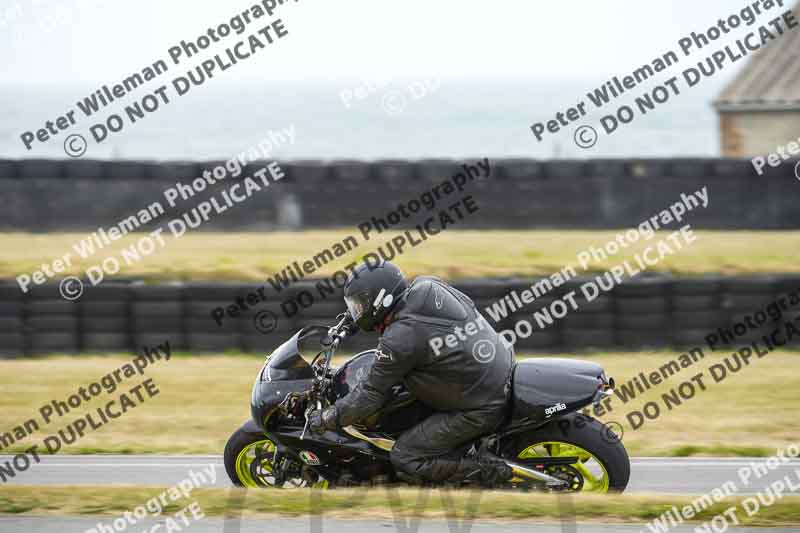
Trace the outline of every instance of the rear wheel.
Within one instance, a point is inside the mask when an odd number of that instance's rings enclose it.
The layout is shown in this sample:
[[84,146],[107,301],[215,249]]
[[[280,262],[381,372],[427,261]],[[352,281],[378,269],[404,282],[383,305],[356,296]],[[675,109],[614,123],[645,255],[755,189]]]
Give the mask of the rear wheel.
[[509,461],[514,461],[527,466],[536,467],[538,458],[578,457],[576,461],[568,466],[562,465],[544,466],[544,472],[570,483],[569,491],[602,493],[613,492],[622,492],[627,486],[630,475],[630,460],[620,438],[597,420],[584,415],[577,414],[565,417],[536,430],[524,433],[515,438],[512,444],[504,454]]

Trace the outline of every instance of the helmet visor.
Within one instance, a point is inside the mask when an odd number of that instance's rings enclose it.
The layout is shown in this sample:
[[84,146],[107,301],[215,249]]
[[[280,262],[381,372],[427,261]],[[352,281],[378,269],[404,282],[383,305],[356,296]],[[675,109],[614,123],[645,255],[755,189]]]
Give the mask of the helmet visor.
[[347,308],[352,320],[356,322],[360,319],[364,312],[366,308],[366,306],[363,300],[355,296],[348,296],[344,298]]

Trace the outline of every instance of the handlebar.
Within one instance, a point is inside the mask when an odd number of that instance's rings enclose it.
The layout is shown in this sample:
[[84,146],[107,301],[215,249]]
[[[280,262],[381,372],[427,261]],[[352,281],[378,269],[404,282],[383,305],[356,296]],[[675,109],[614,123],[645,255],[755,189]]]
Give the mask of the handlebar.
[[325,363],[321,378],[327,376],[332,358],[342,341],[350,335],[352,322],[346,313],[343,313],[336,318],[341,318],[336,325],[329,328],[327,336],[323,341],[323,346],[327,346],[325,353]]
[[316,356],[323,355],[324,359],[324,363],[321,368],[315,368],[315,376],[312,384],[312,388],[306,397],[308,401],[308,405],[305,411],[305,415],[306,423],[299,439],[303,440],[308,426],[309,417],[313,411],[323,409],[322,401],[325,397],[329,383],[328,376],[330,369],[330,365],[334,354],[343,340],[353,332],[352,328],[353,324],[349,316],[345,312],[340,315],[336,317],[340,319],[336,325],[329,328],[326,336],[321,339],[321,345],[326,348]]
[[329,328],[326,336],[321,342],[323,346],[331,347],[335,350],[344,339],[354,333],[353,323],[349,316],[345,312],[337,316],[340,320],[336,325]]

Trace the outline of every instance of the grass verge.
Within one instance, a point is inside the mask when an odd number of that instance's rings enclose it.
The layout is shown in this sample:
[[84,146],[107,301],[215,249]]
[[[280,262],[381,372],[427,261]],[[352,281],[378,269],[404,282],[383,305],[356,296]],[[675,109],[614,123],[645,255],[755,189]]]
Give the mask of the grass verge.
[[[329,517],[352,518],[459,518],[555,521],[562,520],[647,523],[674,506],[680,509],[689,504],[697,497],[653,495],[577,495],[560,498],[544,494],[493,492],[453,491],[378,488],[339,490],[313,494],[308,490],[253,490],[245,492],[241,489],[195,489],[188,499],[169,501],[163,512],[168,515],[180,510],[193,500],[198,502],[206,516],[235,516],[241,512],[243,516],[305,516],[316,513]],[[163,492],[166,487],[18,486],[0,488],[0,514],[26,514],[95,515],[118,516],[139,506]],[[741,524],[751,526],[783,526],[800,524],[800,496],[787,496],[749,517],[742,503],[745,497],[731,497],[703,509],[691,520],[696,523],[706,522],[734,505]],[[232,490],[241,491],[241,497],[232,497]]]
[[[707,353],[703,359],[628,402],[615,397],[608,404],[609,411],[596,415],[601,421],[621,423],[624,433],[623,441],[631,456],[688,456],[693,455],[766,456],[797,440],[796,403],[800,382],[800,352],[772,352],[762,359],[752,358],[749,365],[717,384],[708,376],[707,368],[722,361],[727,354]],[[96,430],[90,430],[74,444],[63,447],[59,453],[177,453],[220,454],[230,434],[250,416],[249,401],[253,380],[263,361],[263,356],[176,356],[148,367],[144,372],[157,386],[160,393]],[[116,356],[52,357],[37,359],[0,360],[0,435],[14,434],[14,428],[31,418],[39,424],[39,430],[2,449],[2,453],[18,452],[42,441],[76,419],[107,403],[143,380],[140,376],[124,381],[114,393],[103,392],[96,399],[45,425],[39,409],[53,400],[62,401],[130,360],[130,356]],[[642,372],[649,373],[680,354],[670,352],[628,353],[563,354],[559,356],[597,360],[621,384]],[[699,372],[704,372],[707,389],[668,411],[661,395]],[[634,430],[628,418],[630,411],[640,410],[648,400],[662,405],[662,415]]]
[[[365,254],[375,251],[399,233],[387,232],[364,240],[354,227],[336,230],[292,232],[234,233],[190,233],[178,239],[167,239],[166,247],[138,262],[124,266],[118,276],[143,278],[152,281],[175,280],[222,280],[263,282],[293,261],[301,262],[353,235],[359,244],[345,255],[323,266],[314,275],[320,277],[329,276],[352,262],[360,262]],[[452,229],[438,235],[418,247],[408,249],[396,261],[408,276],[427,274],[452,280],[473,277],[545,276],[561,270],[568,265],[574,265],[578,274],[585,273],[578,265],[577,254],[591,247],[599,248],[615,238],[617,231],[565,231],[529,230],[509,231],[463,231]],[[781,231],[747,232],[696,231],[697,241],[677,254],[666,257],[650,270],[685,275],[715,272],[729,275],[782,272],[800,273],[800,264],[796,259],[796,250],[800,249],[800,232]],[[73,263],[62,275],[80,275],[89,267],[109,256],[121,257],[121,250],[135,244],[143,234],[129,234],[84,261],[75,252],[72,246],[88,235],[77,233],[0,233],[0,278],[12,279],[21,273],[34,271],[69,252]],[[602,261],[595,261],[588,265],[588,272],[601,272],[621,263],[668,234],[661,231],[656,238],[637,243]],[[497,253],[499,243],[514,243]]]

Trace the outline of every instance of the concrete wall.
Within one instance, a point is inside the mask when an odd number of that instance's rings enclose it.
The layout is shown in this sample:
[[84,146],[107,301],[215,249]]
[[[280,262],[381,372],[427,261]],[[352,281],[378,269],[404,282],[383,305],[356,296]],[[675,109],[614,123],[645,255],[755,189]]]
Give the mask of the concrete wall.
[[[536,160],[492,160],[492,179],[468,186],[464,194],[473,194],[481,212],[464,220],[458,227],[487,228],[618,228],[634,226],[690,192],[708,185],[711,198],[711,208],[692,214],[692,225],[697,228],[732,229],[800,229],[800,202],[796,201],[800,185],[789,162],[760,178],[747,160],[711,159],[537,161]],[[110,162],[100,161],[0,160],[0,198],[4,199],[0,215],[0,230],[55,231],[92,231],[100,227],[107,228],[157,200],[166,205],[162,192],[179,181],[188,182],[219,162],[184,163]],[[384,217],[401,202],[409,201],[453,175],[465,161],[474,163],[476,159],[461,161],[444,160],[357,162],[294,161],[281,164],[289,176],[252,198],[203,224],[200,230],[259,230],[282,226],[314,228],[353,226],[372,216]],[[170,210],[155,222],[162,225],[231,183],[228,179]],[[408,219],[408,228],[427,218]],[[246,174],[262,167],[253,165]]]

